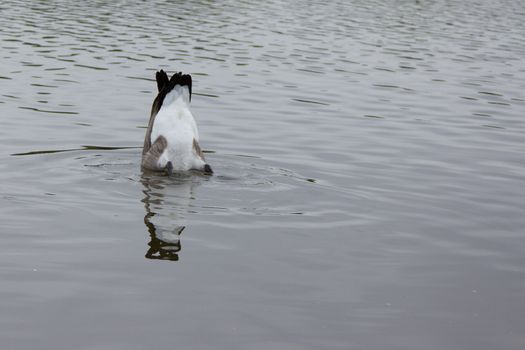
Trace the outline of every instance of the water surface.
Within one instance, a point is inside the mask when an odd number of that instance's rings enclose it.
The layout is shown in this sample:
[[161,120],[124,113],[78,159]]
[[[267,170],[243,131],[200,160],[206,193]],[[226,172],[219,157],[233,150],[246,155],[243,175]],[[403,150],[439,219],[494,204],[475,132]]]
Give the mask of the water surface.
[[[274,1],[245,1],[82,1],[4,1],[0,6],[0,251],[0,339],[5,349],[145,349],[165,347],[191,349],[519,349],[525,348],[525,5],[519,1]],[[201,144],[216,175],[182,174],[169,178],[140,172],[141,147],[155,90],[154,73],[159,69],[193,74],[193,110],[199,126]]]

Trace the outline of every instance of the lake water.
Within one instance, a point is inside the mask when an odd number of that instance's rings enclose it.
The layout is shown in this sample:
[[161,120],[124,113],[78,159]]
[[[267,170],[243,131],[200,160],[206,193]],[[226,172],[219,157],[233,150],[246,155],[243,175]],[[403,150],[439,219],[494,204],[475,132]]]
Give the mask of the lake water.
[[[3,1],[0,5],[0,337],[1,349],[313,349],[525,349],[525,2],[512,0],[446,1],[244,1]],[[141,148],[152,102],[156,93],[155,70],[190,72],[194,79],[192,107],[214,176],[183,174],[171,178],[140,173]]]

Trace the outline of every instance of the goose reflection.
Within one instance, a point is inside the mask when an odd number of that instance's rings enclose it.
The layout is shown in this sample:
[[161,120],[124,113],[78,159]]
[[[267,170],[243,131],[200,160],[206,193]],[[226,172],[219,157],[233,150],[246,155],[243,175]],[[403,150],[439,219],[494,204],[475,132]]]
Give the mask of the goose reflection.
[[144,187],[143,191],[144,195],[143,201],[146,213],[144,217],[144,222],[150,237],[149,247],[145,255],[147,259],[167,260],[178,261],[181,248],[180,236],[186,227],[186,218],[193,195],[195,184],[191,175],[180,176],[164,177],[153,175],[151,176],[143,175],[141,181]]

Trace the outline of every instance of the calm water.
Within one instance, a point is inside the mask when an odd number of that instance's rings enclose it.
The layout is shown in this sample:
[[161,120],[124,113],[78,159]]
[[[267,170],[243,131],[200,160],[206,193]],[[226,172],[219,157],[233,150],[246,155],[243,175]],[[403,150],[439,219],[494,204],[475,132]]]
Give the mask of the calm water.
[[[521,1],[265,1],[239,1],[3,1],[0,6],[0,336],[1,349],[287,349],[525,349],[525,3]],[[193,110],[199,125],[202,145],[216,174],[211,178],[191,173],[170,178],[140,173],[141,146],[155,90],[154,73],[159,69],[192,73],[194,80]]]

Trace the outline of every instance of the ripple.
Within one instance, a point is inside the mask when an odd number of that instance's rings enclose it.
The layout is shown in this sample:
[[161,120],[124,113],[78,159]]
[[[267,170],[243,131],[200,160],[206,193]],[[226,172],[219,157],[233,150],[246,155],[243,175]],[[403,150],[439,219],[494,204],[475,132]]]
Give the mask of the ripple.
[[330,105],[327,103],[317,101],[302,99],[293,98],[292,100],[295,101],[305,103],[315,104],[322,105]]
[[[102,146],[86,145],[79,148],[66,149],[48,150],[37,150],[25,152],[11,154],[11,156],[25,156],[36,155],[47,154],[60,153],[78,151],[98,151],[102,150],[105,151],[109,151],[129,149],[140,149],[143,147],[127,146],[120,147],[108,146]],[[82,125],[88,125],[87,123]]]
[[28,107],[20,106],[17,108],[28,110],[45,113],[56,114],[76,115],[79,114],[78,112],[68,111],[47,110],[32,107]]
[[503,96],[502,94],[494,92],[482,91],[481,91],[478,93],[483,95],[498,96]]
[[[80,64],[75,64],[74,66],[78,67],[91,69],[96,70],[108,70],[108,68],[95,66]],[[70,62],[74,62],[73,60]]]

